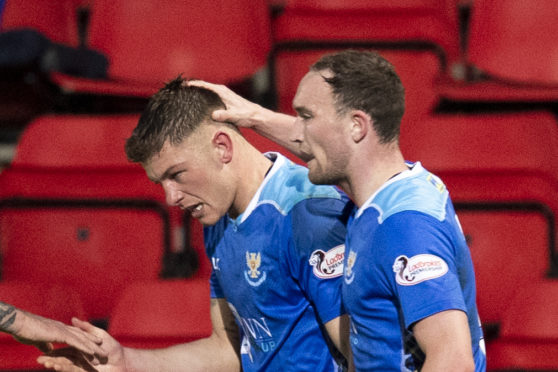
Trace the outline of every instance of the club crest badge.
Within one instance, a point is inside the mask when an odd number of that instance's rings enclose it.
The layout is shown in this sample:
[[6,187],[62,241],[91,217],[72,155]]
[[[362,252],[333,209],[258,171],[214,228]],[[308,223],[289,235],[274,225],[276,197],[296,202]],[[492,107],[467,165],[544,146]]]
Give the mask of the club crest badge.
[[344,245],[340,245],[333,248],[326,252],[322,250],[317,250],[312,253],[309,260],[309,264],[313,267],[313,272],[315,276],[322,279],[326,279],[338,277],[343,274],[343,266],[345,246]]
[[353,268],[356,262],[357,254],[355,251],[350,251],[346,262],[344,277],[346,284],[351,284],[354,279],[354,273]]
[[246,263],[249,269],[244,272],[245,279],[248,283],[253,286],[259,286],[265,281],[267,276],[265,271],[263,274],[260,270],[261,262],[261,253],[256,253],[246,252]]
[[395,260],[392,268],[395,273],[395,279],[398,284],[408,286],[417,284],[422,282],[440,277],[444,275],[448,272],[448,265],[443,259],[437,256],[429,254],[421,254],[409,258],[404,255],[398,256]]

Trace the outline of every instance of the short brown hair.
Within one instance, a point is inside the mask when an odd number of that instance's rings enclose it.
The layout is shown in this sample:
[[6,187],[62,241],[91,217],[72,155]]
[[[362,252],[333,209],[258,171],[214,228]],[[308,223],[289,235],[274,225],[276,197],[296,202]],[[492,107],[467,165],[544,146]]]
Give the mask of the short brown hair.
[[224,104],[217,94],[207,89],[187,85],[185,80],[180,76],[168,83],[154,95],[150,99],[138,122],[130,138],[126,141],[125,150],[128,159],[133,162],[144,163],[160,151],[167,140],[174,145],[179,144],[195,130],[203,122],[210,117],[211,113],[216,109],[225,108]]

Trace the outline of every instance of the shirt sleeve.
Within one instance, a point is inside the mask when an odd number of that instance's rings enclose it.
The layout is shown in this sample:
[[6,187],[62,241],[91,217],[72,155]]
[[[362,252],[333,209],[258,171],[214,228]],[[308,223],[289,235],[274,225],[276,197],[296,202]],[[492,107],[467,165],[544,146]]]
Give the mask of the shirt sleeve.
[[448,225],[424,213],[412,211],[407,211],[390,216],[378,229],[373,245],[383,256],[379,261],[381,271],[390,284],[400,304],[405,324],[407,328],[418,321],[439,312],[454,309],[466,311],[466,307],[456,261],[456,249],[454,237]]
[[348,199],[320,198],[308,199],[297,204],[291,212],[292,239],[287,250],[289,269],[291,274],[299,284],[302,290],[315,308],[323,324],[344,314],[341,299],[341,287],[342,281],[346,224],[350,210],[347,203]]

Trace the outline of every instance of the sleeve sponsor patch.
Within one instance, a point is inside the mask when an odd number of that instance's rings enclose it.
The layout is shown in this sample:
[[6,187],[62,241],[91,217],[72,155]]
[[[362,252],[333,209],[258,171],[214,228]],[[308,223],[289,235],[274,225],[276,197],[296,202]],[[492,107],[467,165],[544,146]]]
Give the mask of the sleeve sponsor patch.
[[437,256],[429,254],[421,254],[409,258],[404,255],[398,256],[395,260],[393,266],[393,270],[395,273],[396,282],[401,285],[408,286],[417,284],[422,282],[440,277],[444,275],[448,272],[448,265],[443,259]]
[[344,245],[339,245],[326,252],[322,250],[317,250],[312,253],[309,260],[309,264],[313,267],[313,274],[319,278],[326,279],[338,277],[343,274],[343,266],[345,247]]

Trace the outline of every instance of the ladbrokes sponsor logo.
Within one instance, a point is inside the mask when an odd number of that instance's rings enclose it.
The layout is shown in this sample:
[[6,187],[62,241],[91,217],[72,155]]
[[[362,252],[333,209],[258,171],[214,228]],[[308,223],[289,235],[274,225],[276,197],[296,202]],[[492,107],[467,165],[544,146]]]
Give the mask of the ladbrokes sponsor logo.
[[396,274],[396,282],[401,285],[414,285],[424,281],[437,278],[445,275],[448,271],[447,263],[441,258],[437,256],[429,254],[421,254],[409,258],[404,255],[398,256],[395,260],[393,266],[393,270]]
[[343,266],[345,246],[344,245],[340,245],[333,248],[326,252],[322,250],[317,250],[312,253],[309,260],[309,264],[313,267],[313,272],[315,276],[323,279],[327,279],[337,277],[343,275]]

